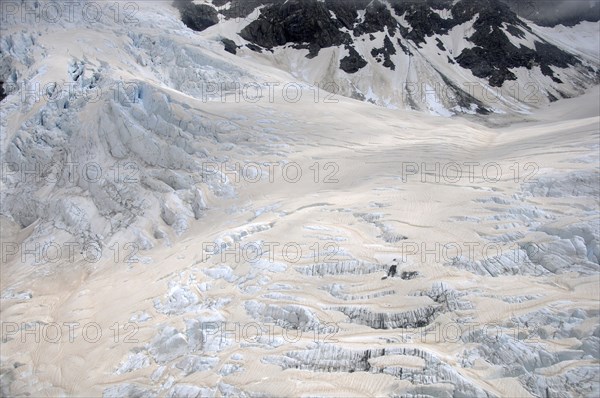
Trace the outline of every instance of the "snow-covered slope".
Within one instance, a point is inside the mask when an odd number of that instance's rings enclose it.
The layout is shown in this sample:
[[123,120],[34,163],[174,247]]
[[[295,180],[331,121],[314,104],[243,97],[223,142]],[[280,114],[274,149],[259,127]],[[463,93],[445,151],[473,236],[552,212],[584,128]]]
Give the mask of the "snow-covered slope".
[[[500,0],[373,1],[307,0],[240,2],[235,0],[196,2],[198,8],[180,0],[182,16],[193,15],[207,24],[188,24],[201,31],[202,37],[225,41],[228,50],[242,57],[252,57],[292,73],[295,77],[342,95],[364,100],[386,107],[421,110],[437,115],[505,113],[526,113],[558,99],[578,96],[587,88],[598,82],[599,59],[593,36],[589,42],[583,38],[598,31],[599,22],[585,22],[569,27],[559,26],[543,28],[521,18]],[[580,51],[581,43],[586,42],[591,51]],[[214,13],[214,21],[205,22],[209,11]]]
[[[519,123],[493,129],[463,118],[443,118],[403,109],[390,109],[317,89],[306,82],[321,76],[294,76],[285,65],[319,62],[332,55],[331,74],[338,74],[336,49],[322,48],[315,59],[295,58],[302,50],[280,50],[266,57],[240,49],[236,55],[224,51],[221,39],[240,27],[234,19],[198,33],[186,28],[171,1],[138,2],[134,14],[120,1],[118,19],[107,2],[101,22],[93,23],[76,12],[74,18],[28,25],[10,20],[2,24],[1,61],[8,95],[0,104],[0,177],[1,301],[0,396],[196,397],[201,396],[598,396],[600,331],[598,306],[599,238],[599,93],[597,85],[579,97],[534,107]],[[399,259],[398,276],[383,279],[393,258]],[[422,46],[414,60],[431,71]],[[535,34],[550,36],[553,31],[535,27]]]

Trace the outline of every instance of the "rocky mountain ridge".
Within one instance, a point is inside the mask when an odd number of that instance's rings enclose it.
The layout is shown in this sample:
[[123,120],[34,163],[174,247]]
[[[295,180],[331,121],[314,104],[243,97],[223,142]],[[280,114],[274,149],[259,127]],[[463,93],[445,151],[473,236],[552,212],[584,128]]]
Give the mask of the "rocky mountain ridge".
[[[384,0],[299,0],[215,1],[196,4],[188,0],[179,0],[173,3],[180,10],[183,22],[192,29],[216,34],[223,41],[226,50],[234,54],[240,49],[250,49],[292,74],[314,79],[311,83],[336,83],[340,94],[386,106],[422,110],[446,116],[454,114],[520,112],[529,108],[581,94],[583,88],[598,83],[598,59],[578,56],[517,13],[532,15],[531,7],[508,4],[499,0],[426,0],[422,1]],[[229,30],[224,34],[218,25],[230,23],[238,20],[236,32]],[[329,59],[338,66],[321,73],[317,72]],[[585,18],[594,20],[593,7]],[[428,98],[428,92],[434,92],[434,99]]]

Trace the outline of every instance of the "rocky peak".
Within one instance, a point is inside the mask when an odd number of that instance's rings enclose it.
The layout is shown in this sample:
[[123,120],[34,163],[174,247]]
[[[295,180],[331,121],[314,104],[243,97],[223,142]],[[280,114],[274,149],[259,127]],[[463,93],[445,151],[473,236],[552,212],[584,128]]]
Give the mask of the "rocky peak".
[[[508,0],[232,0],[214,0],[210,3],[200,5],[188,0],[175,0],[175,4],[181,12],[182,21],[192,29],[201,31],[217,23],[219,19],[243,18],[236,36],[222,38],[224,50],[236,55],[238,48],[245,47],[258,52],[268,51],[273,52],[284,46],[309,51],[305,55],[308,60],[317,57],[323,48],[333,48],[339,69],[344,75],[335,83],[348,85],[341,93],[366,100],[365,90],[356,89],[357,81],[348,82],[348,75],[358,75],[364,70],[371,77],[375,68],[383,68],[384,73],[419,76],[438,74],[426,84],[431,87],[438,83],[455,92],[465,82],[458,82],[448,85],[447,67],[468,69],[472,75],[492,87],[502,87],[506,82],[518,80],[518,68],[524,68],[531,72],[537,67],[540,78],[548,85],[548,77],[555,85],[564,83],[557,70],[581,65],[580,59],[535,33],[525,20],[521,19],[522,8],[517,8]],[[587,65],[576,70],[576,81],[568,88],[551,87],[546,98],[555,99],[584,86],[586,81],[597,82],[598,65]],[[456,92],[454,106],[481,109],[481,103],[463,92]],[[457,46],[452,36],[457,28],[464,31],[464,42]],[[416,74],[404,69],[414,64],[415,57],[421,57],[427,65],[418,64]],[[389,81],[398,81],[397,77],[388,77]],[[411,109],[414,101],[408,98]]]
[[358,25],[354,31],[354,36],[358,36],[367,33],[383,32],[387,27],[387,32],[393,37],[398,26],[398,22],[391,13],[387,6],[378,0],[373,0],[365,9],[364,20]]
[[201,4],[195,4],[190,0],[174,0],[173,5],[180,11],[182,22],[192,30],[201,31],[218,23],[219,22],[217,10],[209,5]]
[[311,50],[311,55],[317,55],[321,48],[345,44],[351,41],[349,35],[340,31],[343,23],[331,18],[329,11],[324,3],[316,0],[290,0],[283,3],[276,2],[264,8],[259,18],[248,25],[240,33],[241,37],[255,44],[265,48],[271,48],[289,43],[293,43],[299,46],[307,44]]

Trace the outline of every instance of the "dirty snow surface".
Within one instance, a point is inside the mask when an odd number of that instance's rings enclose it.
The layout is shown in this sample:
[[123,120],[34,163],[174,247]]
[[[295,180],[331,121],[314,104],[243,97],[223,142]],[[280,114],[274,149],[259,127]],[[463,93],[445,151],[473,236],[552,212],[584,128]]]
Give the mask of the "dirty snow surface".
[[[600,395],[599,228],[599,89],[591,86],[583,95],[503,115],[454,117],[433,98],[423,104],[431,113],[379,106],[334,94],[247,52],[236,55],[225,52],[219,39],[188,30],[170,1],[147,1],[130,10],[127,2],[102,3],[103,14],[93,23],[94,7],[75,6],[73,16],[31,24],[3,22],[0,33],[0,71],[10,92],[1,102],[0,149],[1,300],[0,395],[10,397],[341,397],[596,397]],[[538,29],[566,43],[576,41],[575,28]],[[584,31],[598,38],[598,24],[586,23]],[[398,273],[383,280],[395,258]],[[574,50],[590,53],[583,43]]]

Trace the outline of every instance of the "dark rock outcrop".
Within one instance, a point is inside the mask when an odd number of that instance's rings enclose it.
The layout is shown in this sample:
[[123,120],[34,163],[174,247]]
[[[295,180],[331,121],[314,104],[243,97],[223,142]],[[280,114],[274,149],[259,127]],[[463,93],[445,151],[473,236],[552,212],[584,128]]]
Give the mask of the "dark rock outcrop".
[[180,11],[182,22],[189,28],[196,31],[202,31],[218,23],[219,21],[218,13],[216,9],[208,5],[200,4],[195,4],[190,0],[174,0],[173,5]]
[[442,41],[438,38],[436,38],[436,46],[442,51],[446,51],[446,49]]
[[246,45],[249,49],[255,52],[262,53],[262,49],[261,47],[251,43]]
[[435,34],[445,34],[453,25],[452,20],[446,20],[433,10],[439,9],[443,9],[448,6],[447,2],[442,1],[428,2],[407,2],[398,0],[393,3],[393,8],[398,16],[404,15],[405,19],[410,25],[411,29],[402,27],[401,32],[404,37],[413,41],[419,46],[425,42],[425,37],[429,37]]
[[383,57],[383,66],[392,69],[390,70],[395,70],[395,65],[391,59],[391,55],[396,55],[396,50],[388,35],[384,39],[384,46],[381,48],[375,48],[371,51],[371,55],[376,58],[378,62],[382,62],[381,57]]
[[479,16],[473,25],[474,33],[468,38],[476,47],[464,49],[456,60],[461,67],[471,70],[476,77],[488,79],[491,86],[499,87],[503,85],[506,80],[516,80],[516,76],[508,69],[522,67],[530,69],[534,66],[540,65],[544,74],[553,77],[553,73],[549,66],[557,66],[562,68],[579,64],[578,60],[573,56],[548,43],[535,42],[535,50],[524,46],[516,47],[510,40],[504,31],[502,26],[507,26],[507,31],[514,36],[523,36],[525,30],[531,31],[507,5],[497,0],[463,0],[453,5],[452,14],[458,23],[466,22],[478,14]]
[[5,93],[4,86],[4,82],[2,81],[0,81],[0,101],[2,101],[5,97],[6,99],[7,94]]
[[[535,49],[514,45],[507,35],[523,38],[526,31],[532,31],[509,6],[499,0],[461,0],[455,3],[449,0],[426,0],[419,2],[399,0],[390,0],[389,4],[397,17],[403,16],[409,26],[403,26],[398,22],[388,6],[381,1],[355,0],[351,1],[329,0],[322,2],[315,0],[298,0],[280,1],[252,0],[246,7],[247,13],[259,5],[266,5],[258,19],[250,23],[240,34],[245,39],[261,47],[269,49],[291,43],[297,48],[309,48],[308,58],[316,57],[321,48],[344,45],[351,53],[340,62],[340,68],[348,73],[355,73],[368,64],[352,45],[352,39],[346,31],[351,31],[354,37],[379,32],[387,32],[383,48],[374,48],[370,54],[389,69],[395,70],[395,66],[390,57],[397,52],[395,45],[390,39],[400,32],[402,38],[397,41],[404,54],[413,55],[407,46],[401,40],[410,40],[418,47],[425,43],[428,37],[447,34],[450,29],[474,19],[473,32],[467,39],[475,45],[471,48],[466,48],[457,56],[449,61],[471,70],[474,76],[488,80],[491,86],[500,87],[508,80],[517,80],[512,68],[540,66],[542,73],[550,77],[557,83],[561,82],[554,74],[551,65],[562,68],[577,65],[578,59],[548,43],[538,42]],[[437,47],[442,51],[447,51],[442,41],[437,37]],[[439,11],[446,11],[450,18],[441,18]],[[364,17],[359,21],[358,10],[364,10]]]
[[340,64],[340,68],[347,73],[352,74],[357,72],[369,63],[361,57],[354,47],[348,46],[346,48],[349,50],[350,54],[342,59],[341,58]]
[[344,28],[351,30],[353,30],[358,17],[358,10],[364,9],[370,2],[370,0],[326,0],[325,3],[327,9],[334,13],[335,16]]
[[359,36],[366,33],[384,32],[387,27],[388,34],[394,38],[396,30],[399,25],[386,6],[377,0],[375,0],[367,6],[365,10],[364,20],[354,30],[354,36]]
[[228,52],[235,55],[237,53],[237,49],[238,47],[233,40],[227,39],[222,39],[221,41],[224,45],[224,50]]
[[257,20],[252,22],[239,33],[241,37],[262,47],[271,48],[289,43],[300,45],[310,43],[311,55],[316,55],[321,48],[348,44],[352,41],[349,35],[340,31],[341,23],[332,19],[324,3],[314,0],[290,0],[282,4],[275,4],[265,7]]
[[232,5],[226,9],[219,10],[220,13],[227,19],[246,18],[257,8],[264,5],[268,5],[282,3],[286,0],[213,0],[213,4],[217,7],[221,7],[225,5],[230,1]]
[[[486,80],[492,87],[501,87],[508,81],[517,81],[516,69],[538,70],[555,84],[570,83],[561,73],[560,69],[577,67],[576,72],[581,75],[581,81],[598,80],[597,68],[590,66],[585,70],[586,62],[538,37],[523,19],[522,6],[515,9],[513,0],[231,0],[211,0],[202,5],[194,4],[192,0],[174,0],[174,4],[180,11],[183,22],[194,30],[202,30],[217,23],[219,19],[243,18],[248,22],[238,34],[249,43],[244,46],[258,53],[266,51],[275,52],[276,47],[285,46],[297,49],[308,49],[308,59],[316,57],[322,48],[345,48],[349,53],[339,60],[339,68],[349,74],[354,74],[372,62],[377,62],[394,72],[398,63],[391,60],[399,53],[410,57],[424,55],[420,50],[426,43],[435,44],[439,54],[452,65],[470,70],[475,77]],[[443,76],[445,87],[454,93],[456,98],[446,105],[465,112],[489,113],[482,103],[459,87],[460,83]],[[453,48],[448,46],[447,36],[452,29],[464,29],[464,39],[468,42],[459,53],[453,53]],[[240,47],[230,37],[222,40],[225,50],[235,55]],[[400,235],[392,236],[383,231],[382,237],[390,244],[404,238]],[[383,47],[365,47],[354,42],[378,42],[383,37]],[[364,95],[355,87],[347,90],[349,96],[365,100]],[[550,101],[563,94],[560,88],[551,86]],[[534,45],[520,44],[518,40],[527,38]],[[418,105],[409,98],[409,107],[419,109]],[[410,59],[407,66],[413,67]],[[429,86],[439,83],[434,81]]]

